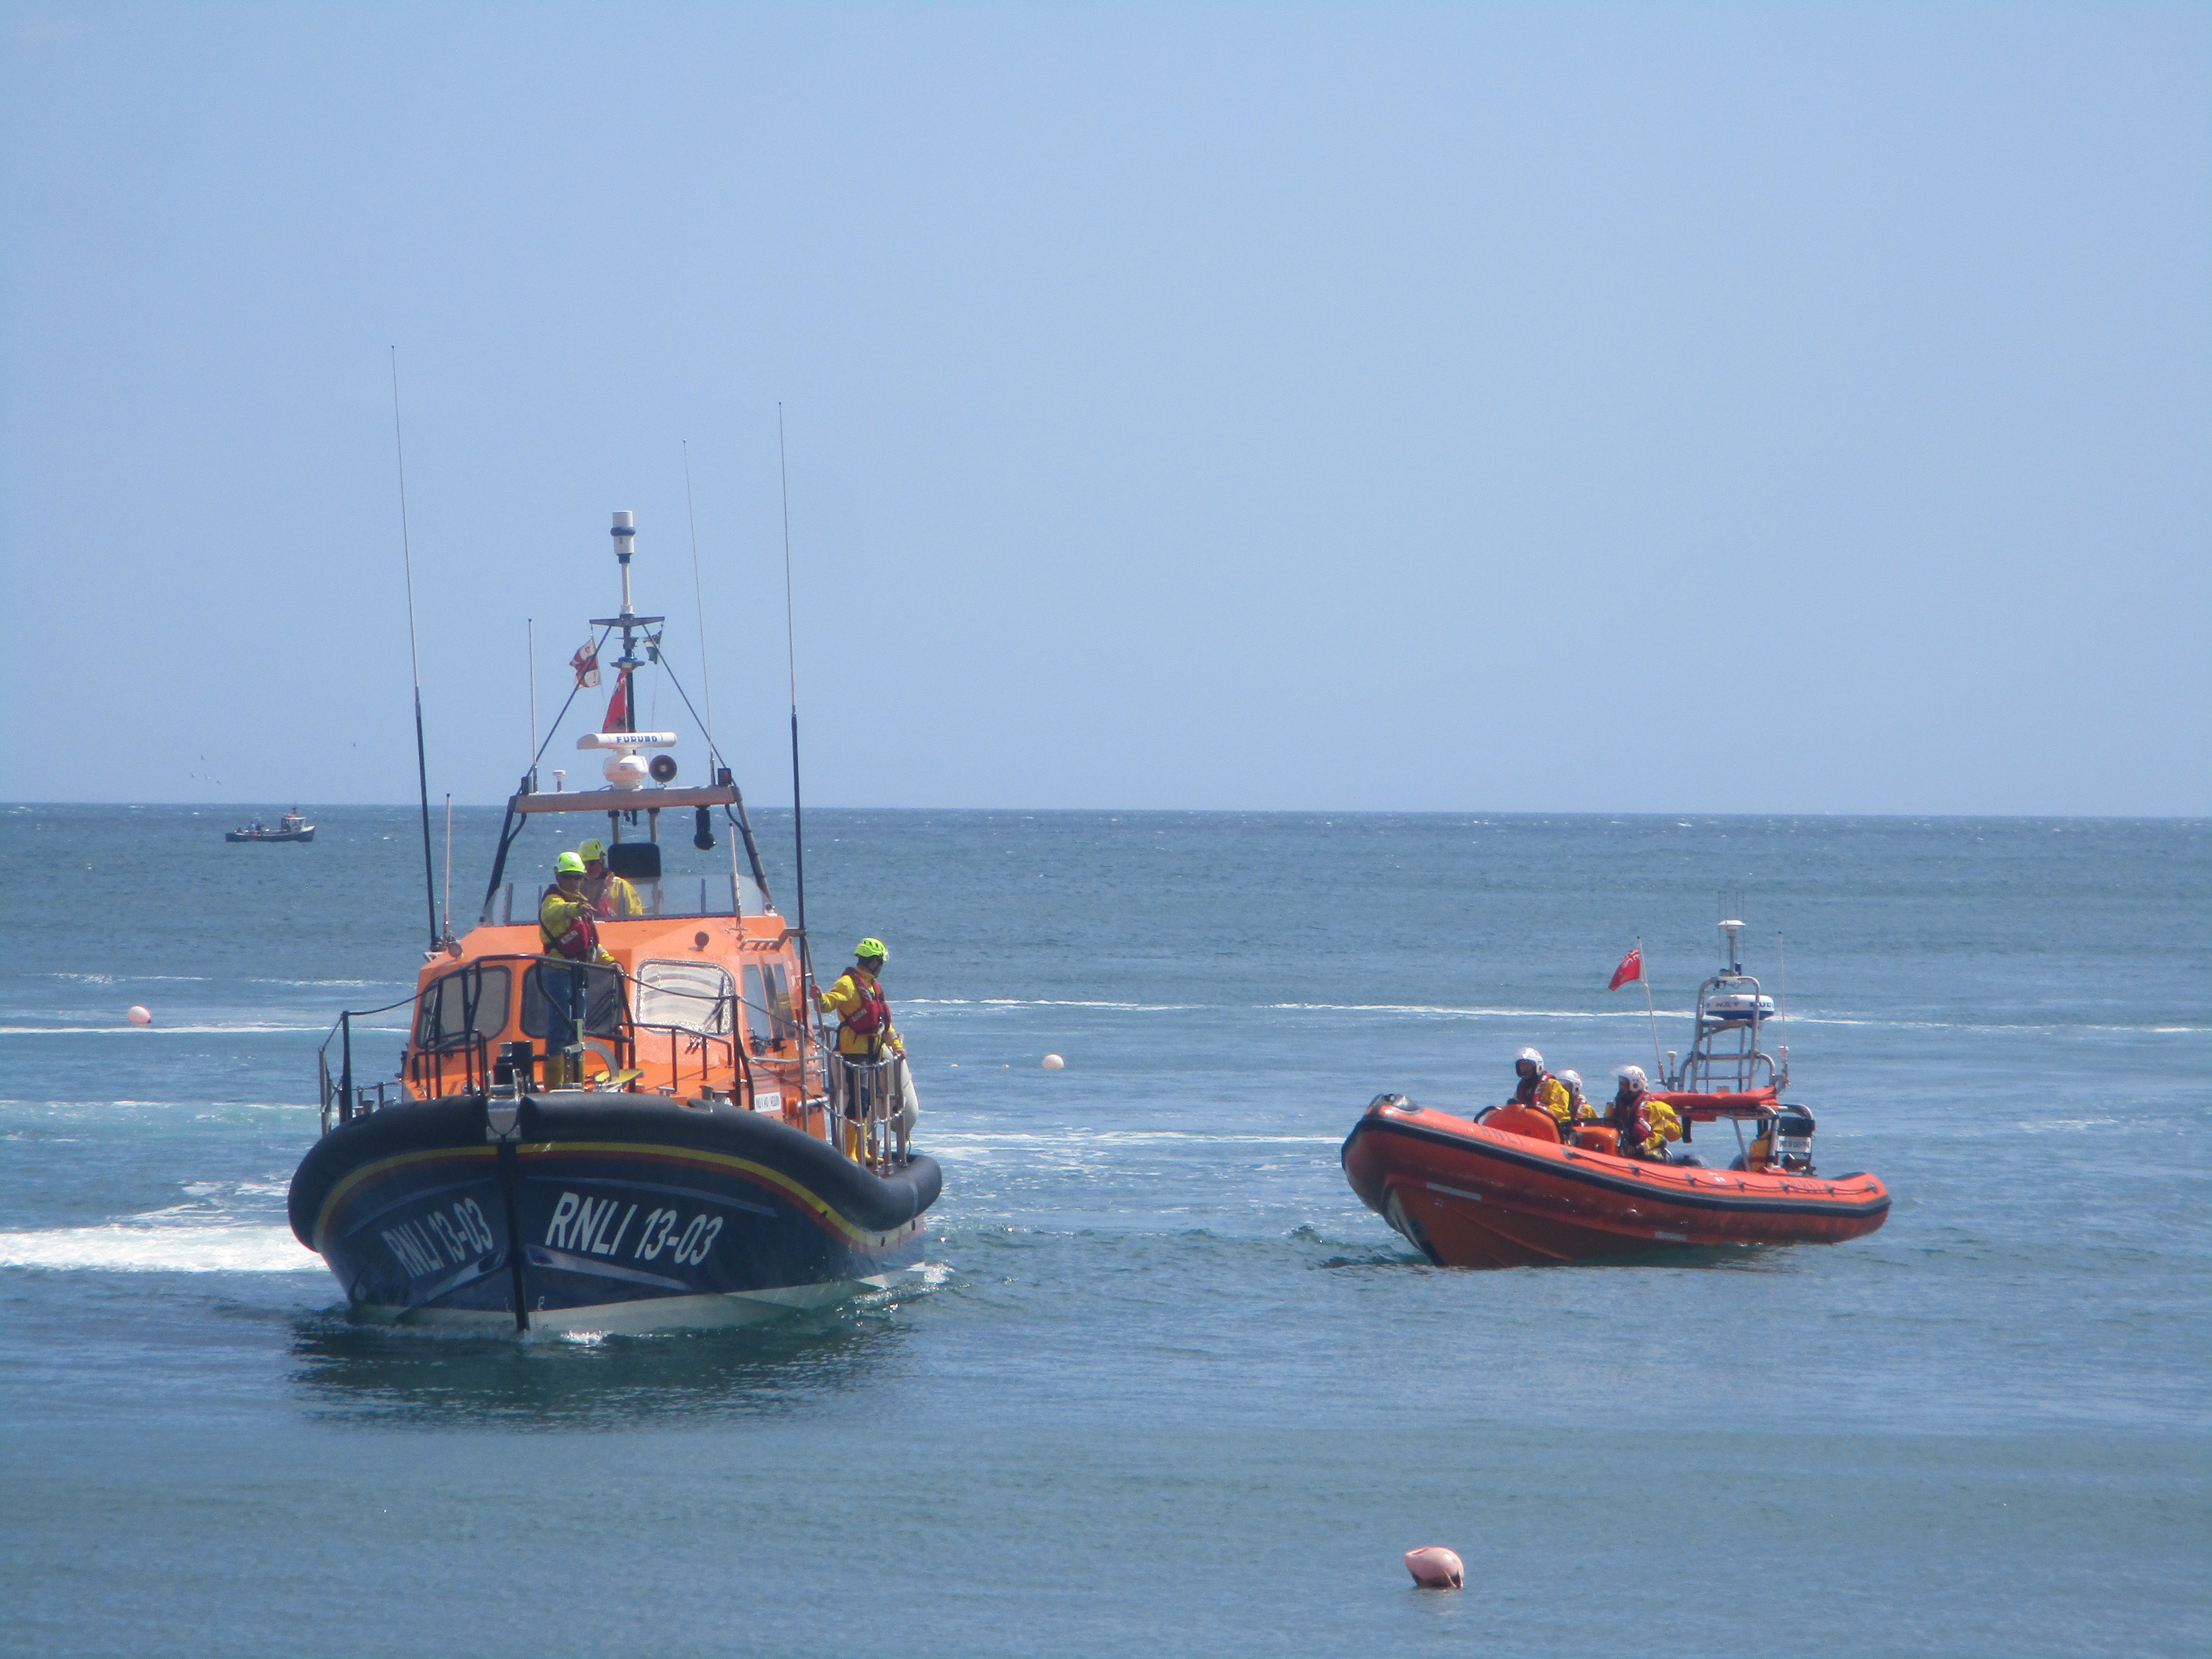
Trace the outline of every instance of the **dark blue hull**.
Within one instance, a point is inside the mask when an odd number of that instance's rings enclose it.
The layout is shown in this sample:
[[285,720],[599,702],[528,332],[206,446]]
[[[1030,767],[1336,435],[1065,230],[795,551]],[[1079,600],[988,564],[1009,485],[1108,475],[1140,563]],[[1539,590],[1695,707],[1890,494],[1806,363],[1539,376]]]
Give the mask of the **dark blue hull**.
[[358,1313],[377,1319],[626,1331],[748,1322],[789,1307],[819,1305],[897,1279],[921,1260],[923,1213],[939,1193],[939,1166],[922,1155],[886,1177],[875,1175],[771,1115],[684,1106],[664,1097],[559,1092],[525,1099],[511,1136],[498,1136],[483,1097],[459,1097],[386,1109],[337,1127],[309,1152],[294,1178],[289,1206],[295,1234],[325,1257]]

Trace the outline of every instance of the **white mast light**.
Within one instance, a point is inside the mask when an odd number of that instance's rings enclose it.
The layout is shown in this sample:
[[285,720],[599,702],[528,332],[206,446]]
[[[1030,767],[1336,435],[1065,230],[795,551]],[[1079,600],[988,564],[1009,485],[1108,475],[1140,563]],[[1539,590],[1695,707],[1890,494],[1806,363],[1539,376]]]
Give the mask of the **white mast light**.
[[613,511],[611,532],[621,571],[622,590],[621,616],[626,618],[634,615],[631,591],[629,565],[635,545],[634,512]]

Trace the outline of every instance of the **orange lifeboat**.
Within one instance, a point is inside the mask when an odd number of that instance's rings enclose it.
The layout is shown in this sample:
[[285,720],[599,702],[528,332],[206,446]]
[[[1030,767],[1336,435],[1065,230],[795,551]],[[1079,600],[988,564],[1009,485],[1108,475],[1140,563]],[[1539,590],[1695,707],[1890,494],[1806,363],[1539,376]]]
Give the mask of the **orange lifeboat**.
[[1752,1133],[1742,1154],[1728,1170],[1622,1153],[1616,1128],[1600,1123],[1577,1123],[1567,1142],[1550,1112],[1517,1104],[1488,1109],[1470,1119],[1415,1104],[1400,1094],[1376,1096],[1342,1146],[1341,1164],[1360,1199],[1438,1266],[1498,1267],[1592,1260],[1693,1246],[1836,1243],[1871,1234],[1885,1223],[1892,1200],[1882,1182],[1870,1174],[1820,1175],[1813,1165],[1813,1115],[1779,1097],[1789,1079],[1786,1044],[1778,1060],[1759,1047],[1763,1026],[1781,1010],[1737,961],[1741,921],[1725,921],[1722,969],[1698,988],[1692,1046],[1666,1087],[1650,1097],[1672,1105],[1687,1139],[1696,1124],[1726,1121]]
[[[1595,1146],[1561,1144],[1547,1115],[1500,1110],[1480,1122],[1415,1105],[1401,1095],[1377,1097],[1354,1127],[1340,1153],[1346,1176],[1358,1196],[1437,1266],[1497,1267],[1583,1261],[1691,1246],[1836,1243],[1872,1233],[1886,1220],[1892,1200],[1880,1179],[1863,1172],[1832,1176],[1780,1170],[1725,1171],[1625,1157]],[[1529,1133],[1519,1117],[1543,1116],[1549,1136]]]
[[[636,729],[634,673],[659,653],[662,617],[636,614],[630,596],[633,515],[619,512],[611,528],[623,580],[621,611],[591,624],[622,639],[619,678],[603,725],[576,744],[603,755],[606,788],[538,792],[533,769],[507,803],[477,926],[432,945],[410,1002],[395,1099],[356,1085],[354,1012],[342,1013],[320,1057],[323,1133],[295,1170],[288,1200],[295,1236],[325,1258],[361,1318],[489,1328],[644,1331],[745,1322],[913,1280],[924,1247],[923,1217],[942,1189],[939,1166],[908,1143],[915,1105],[902,1054],[839,1060],[816,1012],[805,934],[776,910],[732,772],[715,765],[707,783],[677,787],[672,733]],[[550,953],[539,920],[550,852],[522,880],[509,879],[508,857],[529,824],[550,824],[567,844],[605,817],[605,885],[583,895],[598,911],[587,959]],[[712,849],[716,810],[737,836],[726,872],[678,874],[663,860],[662,815],[691,813],[695,850]]]

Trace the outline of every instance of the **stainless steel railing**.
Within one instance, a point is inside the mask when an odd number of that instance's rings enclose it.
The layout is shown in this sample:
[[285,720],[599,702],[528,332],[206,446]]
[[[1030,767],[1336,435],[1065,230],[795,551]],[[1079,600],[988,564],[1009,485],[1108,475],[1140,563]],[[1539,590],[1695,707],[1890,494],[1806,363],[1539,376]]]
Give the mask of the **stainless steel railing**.
[[858,1060],[835,1053],[826,1056],[830,1122],[839,1127],[847,1155],[878,1174],[886,1174],[908,1162],[910,1125],[907,1117],[907,1063],[904,1056],[893,1052],[874,1060]]

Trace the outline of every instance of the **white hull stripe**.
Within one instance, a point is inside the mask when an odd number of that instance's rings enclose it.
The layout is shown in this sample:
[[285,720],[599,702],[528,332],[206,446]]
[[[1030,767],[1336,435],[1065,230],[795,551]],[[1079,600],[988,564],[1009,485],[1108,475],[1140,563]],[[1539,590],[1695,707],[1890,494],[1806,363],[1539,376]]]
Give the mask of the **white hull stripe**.
[[1479,1202],[1486,1201],[1481,1194],[1457,1188],[1432,1182],[1424,1183],[1428,1189],[1433,1192]]

